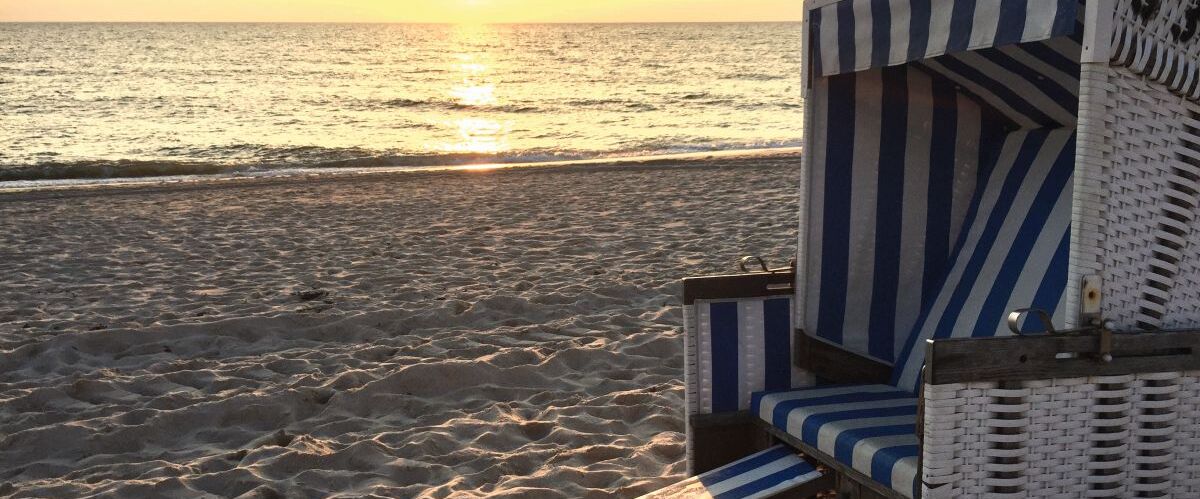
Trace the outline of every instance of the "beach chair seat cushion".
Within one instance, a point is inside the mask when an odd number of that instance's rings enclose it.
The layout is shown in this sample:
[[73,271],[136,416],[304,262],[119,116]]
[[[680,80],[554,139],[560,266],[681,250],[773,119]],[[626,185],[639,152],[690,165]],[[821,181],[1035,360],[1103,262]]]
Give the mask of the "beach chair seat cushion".
[[918,399],[910,392],[887,385],[856,385],[809,388],[786,391],[755,393],[752,399],[752,413],[764,421],[907,497],[917,497],[919,444],[916,434]]
[[722,467],[691,478],[644,496],[642,499],[688,498],[743,499],[763,498],[791,490],[823,476],[813,465],[805,461],[787,446],[778,445]]

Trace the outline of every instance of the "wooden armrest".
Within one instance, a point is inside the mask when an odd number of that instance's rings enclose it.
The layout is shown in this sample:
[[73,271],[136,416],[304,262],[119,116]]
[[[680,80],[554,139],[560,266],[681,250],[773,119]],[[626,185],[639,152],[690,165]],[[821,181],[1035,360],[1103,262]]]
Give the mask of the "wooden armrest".
[[683,279],[683,297],[685,305],[691,305],[697,300],[711,300],[784,296],[794,294],[793,288],[795,273],[791,271],[773,271],[775,272],[687,278]]
[[[985,381],[1018,381],[1089,376],[1107,376],[1149,372],[1186,371],[1200,369],[1200,330],[1134,333],[1113,333],[1108,345],[1103,345],[1101,336],[1093,332],[1080,331],[1046,335],[981,338],[953,338],[928,341],[924,382],[933,385]],[[1108,361],[1102,360],[1100,354],[1111,349],[1111,357]]]
[[821,379],[840,384],[886,384],[890,382],[892,371],[891,366],[845,350],[812,338],[801,329],[796,329],[793,343],[795,350],[794,361],[797,367],[813,372]]

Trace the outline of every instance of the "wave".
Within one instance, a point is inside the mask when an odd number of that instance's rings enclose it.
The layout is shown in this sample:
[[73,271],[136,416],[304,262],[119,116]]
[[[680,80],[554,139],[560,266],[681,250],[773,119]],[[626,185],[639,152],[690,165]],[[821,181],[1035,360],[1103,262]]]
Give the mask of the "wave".
[[750,73],[746,74],[733,74],[725,75],[720,78],[723,80],[746,81],[766,81],[785,80],[790,78],[790,75],[778,74],[771,74]]
[[[368,109],[391,108],[440,110],[441,111],[484,111],[519,114],[550,113],[583,109],[604,109],[620,111],[633,111],[646,112],[661,109],[653,102],[608,98],[581,98],[554,100],[548,100],[538,105],[516,104],[467,104],[451,100],[394,98],[383,100],[368,101],[361,103],[361,107]],[[681,100],[701,99],[708,96],[708,93],[684,95]],[[708,104],[731,104],[736,102],[730,99],[722,99]]]
[[115,160],[84,160],[67,162],[48,162],[32,165],[25,165],[9,167],[0,167],[0,182],[31,180],[82,179],[145,177],[182,175],[207,175],[225,173],[234,168],[226,165],[192,161]]
[[540,112],[544,110],[534,106],[511,104],[467,104],[457,101],[433,99],[428,100],[401,98],[395,98],[386,100],[368,101],[362,106],[369,109],[386,108],[421,108],[450,111],[473,110],[483,110],[506,113],[523,114]]
[[479,153],[409,153],[371,150],[356,148],[326,148],[317,146],[277,147],[248,144],[214,147],[199,151],[184,149],[170,149],[173,155],[199,159],[135,159],[56,161],[19,165],[0,165],[0,182],[99,179],[209,175],[269,172],[273,170],[304,170],[308,169],[394,167],[438,167],[482,164],[533,163],[598,159],[616,159],[639,156],[698,153],[728,150],[781,148],[800,146],[799,141],[675,144],[653,140],[626,145],[623,149],[610,151],[530,150],[491,154]]

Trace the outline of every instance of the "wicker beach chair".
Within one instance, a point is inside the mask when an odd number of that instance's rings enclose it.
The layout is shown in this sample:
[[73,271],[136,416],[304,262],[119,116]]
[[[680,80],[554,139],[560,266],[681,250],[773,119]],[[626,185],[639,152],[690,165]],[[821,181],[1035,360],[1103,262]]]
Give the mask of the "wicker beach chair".
[[[849,497],[1200,497],[1200,331],[1200,123],[1200,3],[1196,0],[851,0],[811,0],[806,4],[805,129],[797,264],[793,268],[684,280],[689,471],[750,479],[766,472],[738,460],[780,443],[817,468],[798,467],[785,492],[803,497],[821,483]],[[757,497],[722,488],[714,496]]]

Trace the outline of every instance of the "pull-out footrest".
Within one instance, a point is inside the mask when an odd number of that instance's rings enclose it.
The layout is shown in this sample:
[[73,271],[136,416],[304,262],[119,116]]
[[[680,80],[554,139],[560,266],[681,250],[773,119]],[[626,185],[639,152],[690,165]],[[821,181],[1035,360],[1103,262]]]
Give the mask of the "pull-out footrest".
[[[814,483],[824,475],[786,446],[778,445],[722,467],[682,481],[671,486],[645,495],[642,499],[697,498],[732,499],[765,498],[792,491]],[[803,498],[809,494],[797,494]]]

